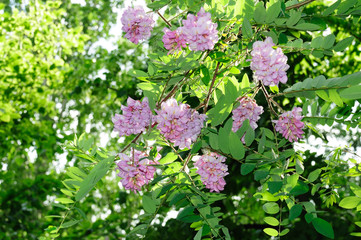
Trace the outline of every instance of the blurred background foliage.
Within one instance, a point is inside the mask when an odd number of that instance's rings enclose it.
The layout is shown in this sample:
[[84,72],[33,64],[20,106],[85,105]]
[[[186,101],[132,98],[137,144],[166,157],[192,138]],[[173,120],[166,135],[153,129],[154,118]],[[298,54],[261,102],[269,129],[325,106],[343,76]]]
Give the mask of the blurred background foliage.
[[[142,94],[135,88],[139,80],[126,73],[131,68],[147,71],[147,64],[145,58],[147,52],[158,48],[162,35],[158,32],[166,25],[160,21],[149,43],[137,46],[119,37],[110,50],[101,44],[110,39],[110,29],[119,19],[117,10],[123,6],[122,0],[86,0],[84,4],[74,4],[71,0],[53,1],[41,1],[1,0],[0,10],[0,170],[0,239],[37,239],[49,225],[57,225],[58,219],[47,218],[46,215],[57,215],[63,210],[50,205],[57,196],[61,196],[60,186],[65,177],[62,168],[77,165],[77,160],[61,148],[61,144],[74,138],[74,134],[88,133],[109,150],[117,152],[129,139],[108,138],[112,130],[111,117],[120,111],[120,105],[126,101],[127,97],[140,98]],[[81,206],[87,220],[61,233],[61,239],[119,239],[136,223],[141,212],[141,202],[138,195],[126,192],[120,187],[113,171]],[[319,58],[295,52],[288,54],[290,68],[288,86],[304,79],[322,74],[328,78],[339,77],[361,70],[361,57],[360,46],[361,26],[358,19],[329,15],[316,18],[336,35],[337,40],[350,36],[355,36],[354,43],[345,52],[335,56]],[[253,196],[260,184],[250,175],[240,177],[240,165],[227,161],[230,173],[226,178],[227,183],[224,193],[233,197],[215,203],[225,214],[222,224],[226,225],[235,239],[265,239],[263,219],[265,215],[259,202],[254,201]],[[164,217],[170,209],[162,207],[158,218],[149,230],[148,239],[192,239],[195,234],[186,224],[173,219],[165,221]],[[323,217],[332,223],[338,239],[350,239],[348,233],[355,230],[354,222],[361,217],[350,211],[335,207],[328,209],[325,201],[319,198],[318,211],[327,210]],[[287,236],[288,239],[322,239],[305,221],[299,221]],[[313,152],[307,151],[303,154],[305,169],[310,171],[323,166],[322,157]],[[339,131],[331,134],[345,138],[355,151],[360,144],[360,134],[357,130],[352,137],[339,125]],[[309,14],[320,12],[327,7],[321,2],[314,2],[303,11]],[[330,184],[345,185],[350,179],[334,175]],[[336,158],[334,169],[347,170],[347,164]],[[169,19],[175,15],[177,10],[165,10],[164,16]],[[281,99],[289,108],[293,106],[295,99]],[[348,195],[349,190],[340,188],[340,195]],[[299,38],[311,40],[309,35],[304,32]],[[359,186],[359,179],[353,178],[353,182]],[[266,102],[260,98],[259,103],[266,106]],[[305,194],[305,199],[312,197]],[[110,141],[103,143],[104,138]]]

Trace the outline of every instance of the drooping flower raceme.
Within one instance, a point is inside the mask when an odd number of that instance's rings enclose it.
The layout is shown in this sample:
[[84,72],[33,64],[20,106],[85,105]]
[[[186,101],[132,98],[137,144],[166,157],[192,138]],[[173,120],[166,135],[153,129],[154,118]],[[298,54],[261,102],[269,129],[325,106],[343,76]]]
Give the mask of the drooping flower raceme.
[[121,18],[122,28],[122,29],[126,34],[125,33],[125,38],[129,39],[129,40],[137,45],[140,40],[144,40],[149,38],[154,25],[154,21],[151,16],[151,15],[145,13],[144,9],[139,6],[137,6],[133,8],[130,7],[126,10],[124,12]]
[[246,119],[249,119],[250,127],[251,125],[252,129],[256,129],[258,126],[256,122],[260,119],[260,116],[263,112],[263,108],[262,106],[258,106],[256,102],[252,99],[248,97],[244,97],[239,100],[240,105],[232,111],[233,124],[232,129],[233,133],[238,131],[238,129],[242,127],[243,123]]
[[163,39],[164,47],[168,50],[169,50],[168,54],[171,54],[181,49],[186,47],[186,40],[181,28],[179,28],[173,31],[167,28],[164,28],[163,30],[165,34],[163,35]]
[[252,58],[251,63],[251,68],[254,72],[254,76],[258,81],[262,81],[265,86],[278,86],[279,82],[283,83],[287,83],[287,76],[286,72],[289,68],[289,65],[287,65],[287,56],[285,56],[280,48],[274,49],[275,44],[273,42],[271,37],[267,37],[265,41],[256,41],[253,45],[253,49],[251,53]]
[[304,137],[301,135],[305,133],[301,130],[304,128],[304,123],[300,120],[302,120],[303,116],[301,115],[302,109],[298,107],[296,107],[291,110],[293,111],[288,111],[280,115],[279,120],[272,120],[275,124],[275,129],[280,133],[287,139],[291,142],[296,141],[298,141],[298,139]]
[[225,176],[228,175],[228,166],[224,163],[227,158],[216,153],[211,152],[207,154],[200,156],[197,156],[192,159],[197,162],[193,165],[197,167],[197,173],[201,176],[201,180],[204,185],[212,192],[219,192],[223,190],[226,183],[224,179]]
[[174,146],[179,146],[180,149],[189,148],[192,143],[196,140],[203,126],[206,116],[205,114],[200,114],[196,111],[190,108],[188,104],[179,103],[173,98],[171,98],[161,104],[161,109],[156,111],[158,115],[155,118],[157,123],[158,123],[157,127],[162,135],[168,140],[174,144]]
[[120,136],[135,134],[137,134],[145,130],[148,125],[149,127],[151,120],[152,114],[149,105],[147,96],[146,98],[145,96],[142,102],[138,100],[134,100],[128,96],[127,105],[129,106],[121,106],[122,111],[123,115],[116,114],[112,119],[114,126],[114,131],[118,131]]
[[202,6],[196,17],[192,14],[188,14],[187,19],[182,21],[183,23],[182,31],[185,36],[186,40],[189,45],[189,49],[193,51],[197,51],[212,50],[215,44],[218,40],[218,35],[217,24],[212,22],[210,13],[206,13]]
[[120,171],[116,174],[123,179],[120,180],[122,184],[125,189],[129,189],[135,192],[140,191],[142,186],[149,183],[154,177],[154,172],[155,174],[156,169],[153,165],[159,164],[157,161],[160,157],[160,155],[157,156],[156,160],[149,160],[147,153],[136,150],[131,150],[131,157],[123,153],[119,153],[120,161],[117,162],[116,170]]

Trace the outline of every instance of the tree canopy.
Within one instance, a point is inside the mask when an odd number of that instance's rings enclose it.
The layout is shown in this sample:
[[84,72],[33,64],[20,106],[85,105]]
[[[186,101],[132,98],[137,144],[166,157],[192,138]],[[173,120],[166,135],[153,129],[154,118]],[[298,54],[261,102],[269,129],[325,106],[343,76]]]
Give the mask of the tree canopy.
[[[352,239],[361,236],[360,138],[361,60],[361,0],[315,1],[309,0],[301,1],[171,0],[146,1],[144,15],[155,20],[149,36],[135,44],[124,34],[114,44],[114,51],[98,44],[111,39],[110,30],[122,17],[117,13],[131,11],[127,2],[112,0],[90,0],[78,5],[70,0],[52,1],[16,1],[0,3],[0,168],[0,239],[171,239]],[[114,118],[118,114],[133,113],[133,108],[124,109],[129,98],[149,103],[152,120],[139,131],[131,134],[118,134]],[[287,82],[268,85],[257,72],[256,56],[263,60],[267,55],[288,61],[277,66],[275,72],[286,65]],[[220,192],[212,192],[202,172],[203,156],[211,156],[227,174],[217,180],[218,185],[224,179],[225,185]],[[297,135],[295,142],[276,127],[280,118],[287,119],[295,108],[299,108],[304,134],[298,136],[295,130],[287,133]],[[149,178],[139,191],[127,188],[121,165],[125,162],[145,176]],[[247,104],[263,107],[258,120],[250,119],[248,111],[235,131],[236,109],[242,112]],[[164,129],[167,123],[182,127],[179,134],[191,134],[184,147]],[[178,116],[168,123],[172,113],[163,113],[173,100],[174,114],[184,110],[184,116]],[[175,49],[174,41],[183,35],[198,36],[184,42]],[[262,46],[269,41],[268,51],[256,55],[257,44]],[[131,31],[140,26],[135,15],[129,19]],[[141,121],[144,113],[124,125],[130,132],[133,122]],[[203,17],[207,19],[192,32],[192,26]],[[210,45],[197,45],[200,37]]]

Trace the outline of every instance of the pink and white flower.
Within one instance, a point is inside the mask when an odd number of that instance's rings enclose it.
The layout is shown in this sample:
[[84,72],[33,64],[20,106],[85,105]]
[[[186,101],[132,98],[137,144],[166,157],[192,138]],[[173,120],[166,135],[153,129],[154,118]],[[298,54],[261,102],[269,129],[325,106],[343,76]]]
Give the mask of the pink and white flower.
[[196,140],[202,129],[206,118],[206,114],[200,114],[196,111],[191,109],[188,104],[179,103],[173,98],[171,98],[161,104],[161,110],[155,110],[158,114],[155,118],[157,123],[158,123],[157,127],[162,135],[168,140],[174,144],[174,146],[179,146],[179,149],[190,148],[191,144]]
[[124,135],[128,136],[132,134],[138,134],[145,130],[149,126],[151,122],[152,114],[149,105],[147,96],[146,98],[145,96],[142,102],[138,100],[134,100],[128,96],[127,105],[129,106],[121,106],[122,111],[123,115],[117,114],[111,119],[114,124],[114,131],[118,131],[120,136],[124,136]]
[[120,171],[116,174],[121,178],[121,182],[124,188],[134,191],[136,194],[136,191],[140,191],[142,186],[149,183],[154,177],[154,172],[155,174],[156,169],[153,165],[158,164],[157,160],[160,159],[160,155],[158,153],[156,160],[148,160],[149,157],[147,153],[132,149],[131,153],[131,157],[123,153],[119,153],[120,161],[117,162],[116,170]]
[[251,63],[251,68],[254,72],[254,76],[257,81],[262,81],[265,86],[278,86],[279,82],[284,83],[288,81],[286,72],[289,68],[289,65],[287,65],[287,56],[285,56],[280,48],[274,49],[275,44],[273,42],[271,37],[267,37],[265,41],[256,41],[253,45],[253,49],[251,53],[252,58]]
[[151,15],[145,13],[144,9],[139,6],[137,6],[133,8],[130,7],[126,10],[124,12],[121,18],[122,28],[122,30],[126,33],[124,37],[128,39],[132,42],[136,44],[141,40],[144,40],[149,38],[151,34],[151,32],[154,26],[154,21],[151,16]]
[[217,24],[212,22],[211,15],[210,13],[206,13],[202,7],[195,17],[193,14],[188,14],[187,19],[182,21],[184,26],[181,28],[186,40],[189,45],[189,49],[193,51],[197,51],[212,50],[214,46],[218,41],[218,35]]
[[193,157],[193,160],[196,161],[193,165],[197,167],[197,173],[201,176],[201,180],[204,185],[212,192],[219,192],[223,190],[226,183],[224,177],[229,174],[227,165],[224,163],[227,158],[211,151],[210,153],[200,156]]
[[163,39],[164,47],[168,50],[169,50],[168,54],[172,54],[182,49],[183,48],[181,47],[186,48],[186,40],[181,28],[179,28],[173,31],[167,28],[164,28],[163,30],[165,34],[163,35]]
[[275,127],[276,131],[280,133],[287,139],[291,142],[298,141],[298,139],[304,137],[301,135],[305,133],[301,130],[304,128],[304,123],[300,120],[302,120],[303,116],[301,115],[302,109],[298,107],[296,107],[291,110],[293,111],[288,111],[280,115],[279,120],[274,120],[272,121],[276,124]]

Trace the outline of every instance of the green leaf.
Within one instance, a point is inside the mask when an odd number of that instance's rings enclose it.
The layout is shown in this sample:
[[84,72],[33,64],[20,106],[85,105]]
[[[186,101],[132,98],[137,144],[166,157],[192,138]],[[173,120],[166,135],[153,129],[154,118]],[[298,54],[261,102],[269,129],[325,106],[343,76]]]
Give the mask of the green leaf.
[[131,70],[127,73],[131,76],[136,77],[148,77],[148,74],[146,72],[139,70]]
[[297,11],[294,11],[294,10],[290,12],[290,17],[287,21],[286,24],[288,28],[289,26],[289,28],[293,26],[298,23],[298,22],[301,18],[301,12]]
[[308,178],[307,178],[309,182],[314,182],[319,176],[322,170],[321,169],[317,169],[313,171],[308,175]]
[[154,200],[150,197],[146,195],[143,195],[142,202],[144,210],[148,213],[153,213],[151,214],[155,213],[155,212],[157,208],[157,204],[155,200]]
[[173,152],[169,152],[166,156],[159,160],[159,163],[162,164],[168,164],[173,162],[179,157]]
[[203,227],[201,227],[198,231],[194,238],[194,240],[201,240],[203,231]]
[[255,134],[254,130],[250,127],[248,127],[248,129],[246,131],[245,136],[245,140],[246,146],[250,146],[251,145],[255,138]]
[[239,160],[243,158],[244,158],[245,152],[244,146],[243,145],[241,141],[236,134],[232,131],[229,134],[229,147],[231,155],[236,159]]
[[324,39],[323,43],[323,47],[324,49],[328,49],[332,48],[334,43],[335,43],[335,36],[334,34],[331,34],[327,35]]
[[245,89],[250,87],[250,84],[249,79],[247,74],[246,72],[243,76],[241,84],[241,89]]
[[200,69],[201,71],[201,79],[203,83],[204,83],[207,87],[209,83],[211,79],[211,77],[209,71],[209,69],[205,66],[203,65],[202,64]]
[[341,200],[341,202],[339,204],[340,207],[347,209],[352,209],[356,207],[360,204],[361,200],[361,198],[354,196],[349,196],[351,197],[347,197]]
[[61,228],[68,228],[73,226],[80,222],[82,220],[74,220],[66,222],[61,225]]
[[278,213],[280,209],[278,204],[273,202],[271,203],[267,203],[263,205],[263,209],[266,213],[270,214],[274,214]]
[[278,236],[278,231],[276,229],[270,228],[266,228],[262,230],[267,234],[267,235],[275,237]]
[[272,23],[278,16],[281,10],[281,3],[280,1],[276,1],[274,4],[267,8],[266,13],[266,23]]
[[264,220],[266,223],[272,226],[278,226],[279,224],[279,220],[273,217],[268,217],[270,216],[266,217],[265,216]]
[[309,188],[308,185],[301,181],[298,181],[297,185],[293,188],[292,189],[290,192],[291,195],[296,196],[301,195],[308,192]]
[[291,230],[287,229],[285,229],[281,231],[280,236],[284,236]]
[[361,99],[361,85],[357,85],[359,86],[355,86],[341,90],[339,95],[343,98],[352,100]]
[[295,204],[297,205],[292,206],[291,210],[290,208],[289,220],[291,220],[291,221],[295,219],[300,216],[301,212],[302,214],[303,206],[299,204]]
[[327,16],[334,12],[339,5],[341,1],[342,0],[339,0],[333,4],[324,11],[323,14],[325,16]]
[[320,26],[315,24],[309,23],[301,23],[293,27],[294,28],[298,30],[305,31],[315,31],[320,29]]
[[266,9],[264,7],[263,2],[258,2],[260,3],[257,3],[254,14],[254,20],[258,23],[264,24],[267,16]]
[[342,107],[343,107],[343,102],[339,95],[340,94],[338,94],[336,89],[330,89],[329,92],[329,96],[331,101],[335,103],[337,106]]
[[74,203],[74,201],[68,198],[56,198],[55,201],[57,201],[63,204],[69,204]]
[[273,194],[277,192],[282,188],[283,184],[283,182],[281,181],[271,181],[269,182],[268,183],[269,191],[272,195]]
[[333,50],[338,52],[343,51],[353,42],[354,38],[355,37],[350,37],[346,38],[337,43],[333,48]]
[[316,218],[312,220],[312,223],[316,231],[321,234],[329,238],[334,239],[334,232],[332,227],[331,224],[324,220],[320,218]]
[[219,129],[218,139],[218,143],[220,148],[222,152],[227,153],[227,154],[230,153],[229,142],[229,133],[231,133],[226,130],[228,129],[222,128]]
[[256,165],[255,163],[244,163],[243,165],[242,163],[241,169],[241,173],[242,175],[246,175],[251,172],[255,169]]
[[247,18],[244,18],[244,20],[242,26],[242,33],[244,37],[249,39],[253,37],[253,33],[252,26]]
[[75,197],[75,201],[79,201],[85,197],[94,187],[98,182],[101,179],[105,176],[109,169],[112,165],[114,160],[114,157],[110,157],[108,158],[103,160],[98,163],[90,172],[81,184],[78,192]]
[[73,193],[70,191],[66,189],[61,189],[61,193],[62,192],[66,195],[70,197],[73,197]]
[[260,170],[256,170],[254,174],[254,179],[257,181],[264,179],[269,175],[269,171],[268,170],[258,169]]

